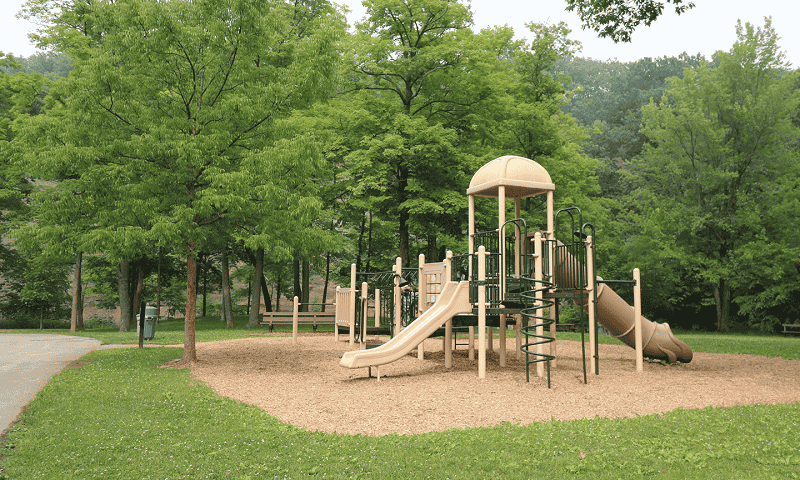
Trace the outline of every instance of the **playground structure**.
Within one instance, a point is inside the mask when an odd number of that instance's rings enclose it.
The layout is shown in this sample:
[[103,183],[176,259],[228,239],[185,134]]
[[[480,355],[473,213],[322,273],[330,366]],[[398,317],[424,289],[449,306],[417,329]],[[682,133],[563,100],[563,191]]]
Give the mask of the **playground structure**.
[[[443,336],[446,369],[452,366],[453,331],[466,329],[469,333],[469,354],[472,359],[475,327],[478,333],[478,376],[485,379],[487,350],[492,348],[492,328],[499,327],[500,342],[499,361],[502,368],[506,360],[505,337],[509,320],[516,325],[516,355],[525,357],[527,372],[532,364],[541,378],[546,370],[549,387],[551,363],[556,363],[556,323],[559,316],[559,299],[569,299],[581,308],[583,322],[588,323],[590,370],[599,373],[597,323],[636,351],[637,370],[642,372],[642,357],[671,361],[691,362],[692,350],[673,335],[668,325],[655,323],[641,317],[639,271],[634,269],[634,280],[608,281],[597,276],[595,270],[594,225],[584,222],[577,206],[554,212],[553,195],[555,188],[547,171],[535,161],[515,156],[504,156],[487,163],[474,175],[467,191],[469,202],[469,252],[455,257],[449,251],[444,262],[427,264],[421,255],[418,269],[402,269],[399,259],[392,272],[373,275],[357,289],[358,272],[352,267],[350,288],[336,288],[335,335],[348,332],[350,345],[372,333],[389,333],[393,338],[379,347],[345,352],[340,362],[342,367],[372,369],[397,360],[417,348],[419,357],[423,357],[422,342],[433,334]],[[498,228],[480,232],[476,230],[475,197],[498,198]],[[529,232],[528,223],[522,216],[522,199],[545,196],[546,216],[543,231]],[[608,285],[626,283],[634,286],[634,306],[629,305]],[[404,292],[404,287],[414,276],[418,282],[418,293]],[[367,326],[369,297],[373,298],[374,326]],[[514,202],[514,218],[507,221],[507,199]],[[584,347],[584,379],[586,383],[586,356]]]

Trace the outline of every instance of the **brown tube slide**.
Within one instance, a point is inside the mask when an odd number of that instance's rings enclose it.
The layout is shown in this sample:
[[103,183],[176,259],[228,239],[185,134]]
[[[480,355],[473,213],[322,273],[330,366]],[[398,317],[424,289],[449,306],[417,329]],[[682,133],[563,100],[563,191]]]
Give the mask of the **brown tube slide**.
[[[608,285],[599,283],[597,298],[597,320],[611,334],[630,347],[635,349],[634,324],[634,308],[625,301],[612,289]],[[642,316],[642,337],[643,353],[645,357],[661,360],[665,360],[671,363],[678,361],[689,364],[693,357],[693,352],[686,344],[674,336],[668,324],[664,323],[655,323]],[[566,278],[566,283],[572,283],[566,270],[573,270],[567,266],[580,264],[570,254],[562,251],[559,255],[559,268],[562,278]],[[585,302],[582,308],[586,311],[588,307]],[[579,304],[579,300],[573,297],[574,303]],[[584,296],[584,302],[589,300]]]
[[[597,306],[597,315],[599,323],[614,336],[630,347],[635,348],[634,329],[634,309],[606,284],[598,284]],[[674,336],[668,324],[664,323],[656,323],[642,317],[642,337],[643,353],[645,357],[661,360],[665,360],[671,363],[678,361],[685,363],[691,362],[694,353],[686,344]]]

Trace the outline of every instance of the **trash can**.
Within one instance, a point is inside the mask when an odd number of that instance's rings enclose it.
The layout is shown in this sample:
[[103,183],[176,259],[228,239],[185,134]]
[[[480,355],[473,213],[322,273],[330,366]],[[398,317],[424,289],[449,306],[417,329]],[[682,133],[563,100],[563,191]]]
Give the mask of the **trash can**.
[[158,309],[155,307],[147,306],[145,309],[145,315],[143,337],[145,339],[150,340],[154,338],[155,329],[156,325],[159,315]]

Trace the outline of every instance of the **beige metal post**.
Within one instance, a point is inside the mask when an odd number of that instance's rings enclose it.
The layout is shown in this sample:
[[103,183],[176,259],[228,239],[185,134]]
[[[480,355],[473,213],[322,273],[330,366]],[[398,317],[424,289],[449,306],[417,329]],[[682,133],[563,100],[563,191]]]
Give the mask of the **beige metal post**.
[[503,230],[503,226],[506,220],[506,191],[504,185],[499,185],[498,190],[498,252],[501,254],[498,260],[499,266],[499,288],[501,298],[505,291],[506,281],[505,256],[507,253],[505,250],[505,242]]
[[467,279],[471,281],[473,280],[472,275],[473,268],[472,263],[473,260],[472,255],[475,250],[474,242],[475,228],[475,199],[474,195],[468,195],[468,211],[469,209],[468,218],[468,249],[469,257]]
[[[521,255],[523,251],[522,241],[523,242],[521,229],[519,225],[515,223],[515,276],[519,277],[521,274]],[[514,207],[515,219],[521,219],[521,199],[515,197],[514,202]]]
[[401,291],[399,286],[402,273],[402,257],[397,257],[395,266],[393,268],[396,275],[394,278],[394,284],[395,320],[395,334],[399,334],[402,328],[401,303]]
[[425,254],[419,254],[418,259],[418,288],[417,292],[418,300],[418,307],[417,316],[421,315],[424,310],[424,303],[423,298],[427,288],[427,280],[426,276],[424,272],[425,262]]
[[[452,368],[452,317],[447,320],[445,325],[444,346],[443,344],[445,355],[445,368]],[[445,256],[445,269],[444,278],[440,280],[442,285],[443,285],[450,281],[452,277],[452,259],[453,255],[452,251],[448,250]]]
[[354,346],[355,334],[354,330],[355,328],[355,319],[356,297],[357,292],[356,285],[356,264],[351,264],[351,289],[349,315],[349,346],[352,347]]
[[[486,375],[486,287],[483,283],[478,286],[478,335],[479,339],[478,344],[478,359],[479,379],[485,379]],[[486,253],[485,248],[482,244],[478,250],[478,280],[484,282],[486,277],[485,266]]]
[[445,356],[445,368],[452,368],[453,358],[452,345],[453,347],[452,336],[452,318],[445,323],[444,345],[443,345]]
[[634,334],[635,344],[636,366],[637,373],[643,373],[643,351],[641,304],[641,283],[640,270],[636,267],[633,271],[633,275],[635,283],[634,288]]
[[[550,274],[546,280],[553,282],[554,278],[555,260],[555,251],[554,216],[554,191],[548,191],[546,195],[547,225],[546,239],[548,240],[547,247],[548,263],[550,267]],[[557,341],[550,342],[550,354],[554,357],[551,363],[551,368],[555,368],[557,363]],[[549,308],[549,317],[554,320],[550,327],[551,336],[556,339],[555,306]]]
[[592,251],[593,249],[593,241],[592,236],[588,236],[585,241],[587,252],[587,288],[588,300],[587,304],[589,323],[589,332],[590,372],[596,372],[596,356],[595,347],[596,329],[595,306],[594,291],[596,280],[596,273],[594,267]]
[[475,326],[468,326],[468,359],[472,361],[475,359],[475,348],[474,344],[475,330]]
[[474,195],[469,195],[468,200],[468,253],[472,254],[474,251],[475,217],[475,199]]
[[[541,281],[543,277],[542,236],[540,232],[536,232],[534,236],[534,242],[535,280],[538,280],[534,284],[537,291],[535,294],[535,305],[540,308],[535,310],[540,317],[543,313],[541,308],[543,304],[543,293],[541,289]],[[542,378],[545,373],[544,362],[537,362],[537,375]],[[536,347],[537,358],[542,358],[543,350],[543,345],[539,343]],[[543,336],[543,326],[536,326],[536,335]],[[535,319],[536,323],[541,324],[541,321]]]
[[381,310],[380,293],[380,289],[375,288],[374,313],[375,316],[374,321],[374,327],[380,327]]
[[361,328],[362,330],[360,335],[362,348],[365,348],[366,340],[366,335],[368,324],[368,286],[367,282],[362,282],[361,288],[362,308],[362,321]]
[[341,296],[341,287],[337,285],[336,288],[335,300],[334,309],[335,313],[334,324],[334,332],[335,342],[339,342],[339,330],[338,323],[342,313],[342,308],[340,294]]
[[298,328],[299,322],[298,316],[299,308],[299,300],[297,296],[294,296],[293,301],[293,344],[297,344],[297,340],[299,327]]
[[506,367],[506,339],[507,319],[506,314],[500,314],[500,322],[499,335],[500,339],[499,362],[499,367]]

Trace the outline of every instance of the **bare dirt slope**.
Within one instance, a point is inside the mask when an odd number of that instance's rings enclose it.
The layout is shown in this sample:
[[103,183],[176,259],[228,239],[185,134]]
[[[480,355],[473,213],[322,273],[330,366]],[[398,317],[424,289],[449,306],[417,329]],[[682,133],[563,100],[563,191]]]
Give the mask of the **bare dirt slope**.
[[645,362],[644,374],[636,375],[632,349],[621,345],[600,345],[600,376],[588,375],[589,385],[583,384],[580,342],[559,341],[557,367],[552,370],[552,389],[547,388],[545,379],[532,376],[530,384],[526,382],[524,361],[517,360],[512,339],[508,341],[509,355],[506,368],[498,367],[499,342],[496,338],[494,352],[489,352],[487,379],[477,379],[477,362],[468,360],[464,345],[455,352],[453,369],[445,370],[441,339],[426,339],[424,361],[410,355],[380,368],[380,382],[368,377],[368,369],[349,370],[338,366],[339,357],[349,348],[346,342],[335,342],[332,334],[304,334],[295,346],[287,336],[260,337],[198,344],[198,363],[191,372],[219,394],[253,405],[284,421],[308,430],[376,436],[394,433],[407,434],[496,425],[504,421],[521,425],[544,421],[604,417],[628,417],[664,412],[678,408],[693,409],[714,406],[800,402],[800,361],[744,355],[696,353],[690,364],[676,366]]

